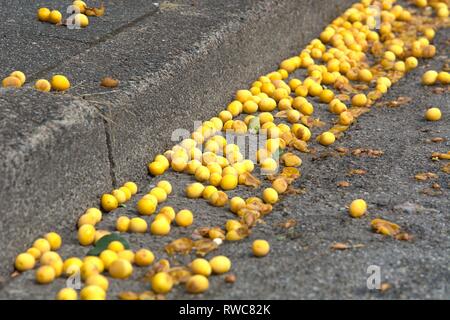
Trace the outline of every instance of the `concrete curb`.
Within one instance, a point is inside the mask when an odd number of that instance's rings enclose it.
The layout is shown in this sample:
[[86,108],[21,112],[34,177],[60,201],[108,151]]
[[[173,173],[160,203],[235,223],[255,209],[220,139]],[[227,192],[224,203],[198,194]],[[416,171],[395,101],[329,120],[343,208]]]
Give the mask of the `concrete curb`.
[[[276,69],[279,61],[294,54],[320,32],[322,28],[354,1],[344,0],[335,5],[326,0],[312,1],[232,1],[220,0],[213,3],[201,2],[195,7],[183,4],[160,9],[159,13],[148,16],[129,28],[77,55],[48,72],[48,76],[56,72],[66,74],[76,86],[64,95],[38,93],[31,89],[0,91],[1,118],[5,123],[0,130],[0,151],[5,155],[0,162],[0,198],[1,208],[0,241],[6,245],[2,250],[0,276],[5,278],[12,271],[13,256],[30,245],[35,238],[49,231],[70,230],[83,209],[98,202],[99,195],[128,180],[144,181],[147,177],[146,164],[156,154],[171,146],[170,136],[174,129],[181,128],[192,130],[194,120],[205,120],[224,108],[235,90],[249,84],[259,75]],[[107,75],[121,79],[121,86],[116,90],[99,89],[98,80]]]

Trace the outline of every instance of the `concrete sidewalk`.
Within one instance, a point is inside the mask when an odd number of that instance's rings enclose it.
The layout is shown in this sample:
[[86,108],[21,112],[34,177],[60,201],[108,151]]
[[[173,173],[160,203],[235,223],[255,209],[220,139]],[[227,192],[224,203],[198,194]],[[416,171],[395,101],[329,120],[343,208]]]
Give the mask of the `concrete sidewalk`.
[[[65,3],[52,1],[31,2],[20,0],[3,5],[0,17],[4,23],[0,32],[0,70],[5,70],[5,75],[14,70],[22,70],[28,75],[28,88],[39,78],[50,78],[52,74],[61,73],[69,77],[74,88],[63,94],[43,94],[30,89],[10,90],[0,89],[0,117],[1,121],[0,152],[5,155],[0,161],[0,197],[1,209],[0,239],[2,243],[0,273],[5,281],[12,270],[12,258],[47,228],[61,232],[68,232],[83,209],[96,204],[100,195],[127,180],[143,181],[147,177],[146,164],[155,154],[172,145],[169,136],[175,128],[192,129],[193,122],[215,114],[229,101],[230,93],[254,80],[257,75],[272,70],[282,58],[292,55],[323,28],[333,18],[345,9],[352,1],[298,1],[293,0],[277,1],[248,0],[244,1],[177,1],[160,3],[158,7],[148,1],[105,1],[107,11],[104,17],[92,18],[89,26],[82,30],[72,30],[36,21],[37,7],[46,6],[65,12]],[[105,75],[120,79],[120,87],[116,90],[100,88],[99,83]]]

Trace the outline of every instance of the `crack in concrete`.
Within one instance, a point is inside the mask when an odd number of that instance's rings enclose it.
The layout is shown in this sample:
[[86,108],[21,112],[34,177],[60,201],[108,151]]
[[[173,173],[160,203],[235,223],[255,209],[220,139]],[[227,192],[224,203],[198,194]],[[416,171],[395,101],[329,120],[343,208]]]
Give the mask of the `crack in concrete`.
[[106,140],[106,144],[108,155],[109,168],[111,181],[111,184],[115,189],[117,185],[117,180],[116,171],[115,173],[116,166],[113,154],[113,136],[111,131],[110,124],[107,119],[103,118],[103,122],[105,131]]

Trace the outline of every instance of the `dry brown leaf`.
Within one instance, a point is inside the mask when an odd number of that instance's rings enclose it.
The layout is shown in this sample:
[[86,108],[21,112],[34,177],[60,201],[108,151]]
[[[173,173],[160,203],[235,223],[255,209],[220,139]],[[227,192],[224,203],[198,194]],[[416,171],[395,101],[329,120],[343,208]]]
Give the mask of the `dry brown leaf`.
[[400,96],[395,100],[384,102],[383,104],[389,107],[398,107],[411,102],[413,98],[409,97]]
[[298,139],[294,137],[291,141],[290,140],[289,146],[293,147],[297,150],[301,152],[308,153],[309,151],[307,143],[305,141]]
[[331,157],[335,157],[338,156],[338,153],[334,151],[330,150],[326,150],[326,151],[321,152],[317,154],[310,159],[313,161],[324,160]]
[[334,243],[331,247],[332,250],[345,250],[350,248],[349,245],[342,243],[336,242],[338,243]]
[[179,239],[173,240],[172,242],[165,246],[165,248],[166,252],[170,255],[177,254],[186,254],[190,253],[193,248],[194,244],[194,243],[191,239],[187,238],[181,238]]
[[432,186],[433,189],[440,190],[441,188],[441,186],[437,183],[433,183]]
[[335,150],[340,153],[345,154],[346,154],[350,151],[349,150],[348,148],[341,147],[337,147]]
[[199,238],[197,239],[199,239],[210,236],[209,235],[209,232],[211,228],[209,227],[202,227],[195,229],[192,235],[196,237],[199,236]]
[[430,172],[426,172],[424,173],[420,173],[415,175],[415,179],[421,181],[425,181],[429,179],[437,179],[438,177],[438,175],[434,173]]
[[195,248],[196,252],[196,254],[200,256],[204,256],[210,252],[216,250],[218,247],[217,243],[215,242],[211,239],[200,239],[202,240],[198,240],[193,243],[193,248]]
[[[251,233],[250,227],[248,225],[244,225],[240,228],[236,229],[236,231],[240,239],[243,239],[249,236]],[[259,221],[261,220],[256,220]]]
[[260,212],[262,216],[266,215],[272,211],[272,205],[264,203],[261,201],[257,201],[256,199],[253,201],[248,202],[245,207],[247,209],[254,210]]
[[303,116],[301,119],[301,123],[310,128],[319,127],[319,128],[324,126],[327,124],[318,118],[314,118],[309,116]]
[[261,184],[261,181],[250,173],[248,172],[244,172],[239,176],[239,180],[241,180],[242,181],[244,185],[249,186],[256,188]]
[[102,3],[100,7],[96,8],[86,7],[84,14],[88,16],[92,16],[99,17],[103,16],[105,12],[105,7],[103,3]]
[[339,181],[337,184],[338,187],[349,187],[350,185],[350,183],[346,181]]
[[277,118],[286,118],[287,116],[287,110],[283,110],[278,112],[277,112],[274,117]]
[[364,84],[357,84],[353,85],[353,88],[357,90],[358,91],[364,91],[368,89],[369,88],[368,85]]
[[185,283],[190,277],[192,275],[190,271],[187,267],[176,267],[169,269],[167,273],[171,276],[174,284],[176,285],[180,283]]
[[139,294],[139,300],[156,300],[156,294],[154,292],[150,291],[145,291]]
[[256,210],[252,210],[245,208],[240,210],[242,215],[241,217],[242,219],[243,224],[251,228],[252,227],[256,225],[257,221],[261,216],[261,214],[260,212]]
[[437,196],[442,195],[443,192],[439,189],[429,188],[425,188],[421,190],[420,193],[430,196]]
[[342,134],[342,133],[346,131],[350,126],[338,124],[336,124],[328,130],[330,132],[334,134],[336,138],[339,138]]
[[340,94],[336,96],[336,98],[343,102],[348,101],[350,100],[350,96],[346,94]]
[[139,300],[139,295],[137,293],[130,291],[124,291],[126,292],[121,292],[118,294],[118,298],[121,300]]
[[444,142],[445,140],[444,138],[440,137],[435,137],[433,138],[429,141],[436,143]]
[[431,156],[433,158],[441,159],[442,160],[450,160],[450,151],[446,153],[433,152]]
[[289,145],[292,141],[294,138],[293,134],[289,131],[290,132],[283,132],[280,136],[280,138],[287,144],[285,145]]
[[370,157],[379,157],[383,155],[385,153],[381,150],[379,150],[360,148],[356,148],[358,149],[354,149],[351,153],[355,156],[366,155]]
[[207,237],[208,238],[212,239],[219,238],[223,240],[225,239],[225,234],[224,230],[223,230],[219,227],[213,227],[208,230]]
[[347,175],[349,176],[356,175],[364,175],[368,172],[366,170],[362,169],[351,169],[348,173]]
[[370,110],[370,108],[364,107],[351,107],[346,111],[349,111],[355,119],[356,118],[357,118],[363,114],[369,112]]
[[301,165],[302,161],[298,156],[290,152],[287,152],[283,154],[280,159],[282,160],[283,164],[287,167],[297,167]]
[[288,220],[279,224],[280,227],[287,229],[291,228],[297,225],[297,221],[294,219],[288,219]]
[[226,283],[234,283],[236,280],[236,276],[233,274],[227,274],[224,279]]
[[449,163],[445,164],[445,165],[441,167],[441,171],[445,173],[450,174],[450,163]]
[[400,226],[396,224],[383,219],[375,219],[371,221],[371,225],[374,231],[381,234],[391,236],[395,236],[400,233]]
[[284,194],[289,195],[295,195],[304,194],[306,193],[306,189],[304,188],[295,188],[290,185],[287,189]]
[[154,275],[159,272],[166,272],[170,269],[170,265],[168,261],[166,259],[162,259],[157,262],[153,264],[152,268],[144,275],[143,280],[149,282],[150,282]]
[[391,288],[391,284],[387,283],[382,283],[380,286],[380,290],[383,294],[385,292]]
[[432,89],[432,92],[435,94],[440,95],[448,92],[449,90],[450,92],[450,86],[446,86],[448,87],[437,87]]
[[114,88],[118,86],[119,82],[119,81],[110,77],[106,77],[101,80],[101,86],[109,88]]

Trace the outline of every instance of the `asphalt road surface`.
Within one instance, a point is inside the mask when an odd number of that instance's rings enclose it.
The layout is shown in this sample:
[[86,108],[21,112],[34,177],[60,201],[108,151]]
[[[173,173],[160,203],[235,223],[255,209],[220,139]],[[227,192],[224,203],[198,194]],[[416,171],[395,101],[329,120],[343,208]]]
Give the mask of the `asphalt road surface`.
[[[194,296],[185,293],[182,287],[177,287],[167,295],[168,299],[431,299],[450,299],[450,235],[449,231],[450,207],[450,175],[440,170],[447,160],[431,161],[431,152],[447,152],[450,148],[450,96],[448,88],[436,93],[436,86],[426,87],[419,83],[423,72],[430,69],[440,70],[448,61],[448,28],[439,32],[435,40],[438,52],[435,58],[421,62],[418,68],[405,76],[367,113],[361,116],[339,141],[330,147],[315,146],[315,154],[302,154],[301,178],[296,181],[294,187],[304,189],[304,193],[282,196],[282,201],[274,205],[274,211],[255,227],[250,237],[233,244],[223,244],[211,255],[224,254],[232,260],[232,272],[238,278],[234,284],[225,283],[223,275],[210,277],[210,288],[206,293]],[[188,199],[183,195],[186,184],[193,181],[191,176],[168,172],[161,178],[149,178],[143,183],[139,183],[141,195],[163,178],[173,183],[174,191],[165,204],[177,209],[190,208],[195,214],[194,224],[185,231],[175,227],[168,237],[156,237],[148,235],[124,234],[134,249],[149,247],[159,259],[167,256],[163,249],[170,240],[189,235],[197,227],[222,225],[233,216],[227,210],[209,206],[205,201]],[[0,299],[52,299],[65,284],[65,279],[60,278],[49,285],[36,285],[33,272],[27,272],[7,281],[0,292]],[[370,221],[378,216],[396,223],[413,237],[411,241],[402,241],[376,234],[371,230]],[[126,281],[110,279],[109,297],[114,299],[122,291],[146,291],[150,286],[142,280],[145,268],[136,268],[132,278]],[[83,256],[87,250],[77,244],[76,231],[63,234],[64,244],[60,252],[63,257]],[[124,214],[133,215],[138,195],[124,208],[120,208],[105,216],[98,228],[112,230],[117,217]],[[360,219],[353,219],[348,215],[346,206],[355,198],[364,198],[368,204],[368,214]],[[254,258],[251,253],[251,242],[259,238],[269,240],[271,247],[271,253],[265,258]],[[381,282],[391,286],[386,291],[372,290],[367,287],[367,280],[373,267],[379,267]],[[339,147],[351,150],[362,148],[384,151],[382,156],[372,157],[365,155],[339,154],[334,150]],[[424,119],[424,111],[431,106],[439,107],[444,115],[440,121],[430,123]],[[315,103],[316,116],[329,123],[332,118],[326,105]],[[420,182],[413,177],[420,172],[434,172],[438,178]],[[407,103],[394,107],[387,103],[401,97],[413,98]],[[186,263],[193,259],[193,255],[171,258],[172,263]],[[336,242],[348,244],[348,250],[332,250],[331,246]],[[252,191],[239,188],[229,195],[250,195]],[[295,220],[296,224],[288,229],[280,226],[288,220]],[[349,174],[353,169],[363,169],[365,174]],[[349,187],[338,187],[339,181],[349,181]],[[440,189],[432,189],[432,183],[440,184]],[[431,142],[436,137],[444,138],[439,142]]]

